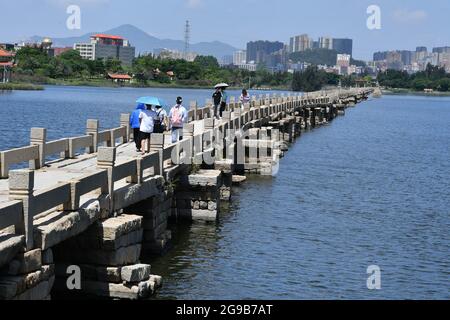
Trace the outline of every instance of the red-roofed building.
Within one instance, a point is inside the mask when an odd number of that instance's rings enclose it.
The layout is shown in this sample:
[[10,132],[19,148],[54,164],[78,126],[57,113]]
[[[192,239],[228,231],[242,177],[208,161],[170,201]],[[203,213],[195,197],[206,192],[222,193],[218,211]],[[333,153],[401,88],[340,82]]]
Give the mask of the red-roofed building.
[[131,46],[127,40],[119,36],[102,34],[93,34],[90,39],[90,43],[78,43],[74,45],[74,49],[79,51],[81,56],[85,59],[93,60],[100,59],[106,59],[111,58],[120,60],[123,65],[131,66],[132,62],[135,57],[135,48]]
[[10,81],[11,77],[11,70],[13,66],[13,60],[15,55],[13,52],[4,50],[5,49],[0,49],[0,82],[5,83]]
[[127,74],[118,74],[108,73],[108,78],[112,80],[113,82],[120,83],[124,83],[128,82],[129,83],[131,82],[133,78]]

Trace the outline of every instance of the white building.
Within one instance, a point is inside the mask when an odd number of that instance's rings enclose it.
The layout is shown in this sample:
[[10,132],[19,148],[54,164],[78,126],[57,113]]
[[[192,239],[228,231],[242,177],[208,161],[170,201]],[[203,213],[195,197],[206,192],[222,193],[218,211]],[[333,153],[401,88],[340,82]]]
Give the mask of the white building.
[[331,50],[333,49],[333,38],[329,37],[320,37],[319,40],[319,48]]
[[236,66],[240,69],[247,70],[253,72],[255,72],[257,69],[257,64],[253,63],[248,63],[243,64],[240,64]]
[[247,51],[245,50],[242,50],[234,52],[233,57],[233,64],[237,66],[240,65],[246,64],[246,59]]
[[125,65],[132,65],[133,60],[135,57],[135,48],[131,46],[127,40],[119,36],[101,34],[91,35],[90,43],[77,43],[72,47],[76,50],[79,51],[82,58],[92,60],[114,58],[120,60]]
[[351,56],[347,54],[338,54],[337,57],[337,62],[336,64],[339,69],[339,74],[342,75],[348,75],[351,70],[349,70],[351,58]]
[[304,51],[308,49],[311,49],[312,47],[313,40],[309,38],[310,37],[306,34],[305,34],[297,36],[291,37],[290,41],[290,45],[289,48],[291,53]]

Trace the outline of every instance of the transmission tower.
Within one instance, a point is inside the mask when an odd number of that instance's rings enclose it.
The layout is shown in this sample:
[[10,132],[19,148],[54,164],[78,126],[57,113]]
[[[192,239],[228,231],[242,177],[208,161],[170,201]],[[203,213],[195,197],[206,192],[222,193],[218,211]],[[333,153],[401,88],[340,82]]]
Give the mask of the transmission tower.
[[186,21],[185,30],[185,42],[184,55],[185,59],[187,59],[190,47],[190,46],[191,28],[189,20]]

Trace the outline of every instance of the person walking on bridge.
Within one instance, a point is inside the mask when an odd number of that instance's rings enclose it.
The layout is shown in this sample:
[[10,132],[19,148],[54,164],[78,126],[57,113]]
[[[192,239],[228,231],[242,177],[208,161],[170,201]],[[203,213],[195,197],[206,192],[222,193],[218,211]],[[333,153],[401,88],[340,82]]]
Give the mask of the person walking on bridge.
[[188,113],[184,106],[182,105],[183,101],[182,97],[178,97],[176,101],[176,105],[172,107],[172,108],[169,114],[170,123],[172,131],[172,143],[176,143],[177,141],[181,141],[183,138],[183,127],[186,122],[188,118]]
[[142,142],[141,144],[142,139],[140,133],[140,125],[141,127],[140,120],[140,115],[141,111],[146,109],[146,108],[145,104],[139,103],[136,108],[133,112],[130,118],[130,125],[133,130],[133,134],[134,140],[136,147],[137,152],[141,152]]
[[244,89],[243,88],[242,93],[240,97],[240,101],[243,107],[246,103],[250,103],[251,98],[246,89]]
[[142,153],[144,154],[150,152],[150,139],[151,135],[154,131],[154,125],[157,118],[157,114],[153,109],[151,105],[146,105],[146,110],[142,110],[139,116],[140,122],[140,134],[142,141]]
[[225,87],[225,86],[221,88],[222,96],[220,108],[220,113],[219,111],[220,117],[221,118],[222,118],[223,112],[226,111],[226,108],[228,100],[228,95],[226,91],[227,87]]
[[221,104],[222,98],[222,93],[221,88],[216,88],[216,90],[212,96],[213,100],[214,108],[214,117],[219,120],[219,116],[218,112]]

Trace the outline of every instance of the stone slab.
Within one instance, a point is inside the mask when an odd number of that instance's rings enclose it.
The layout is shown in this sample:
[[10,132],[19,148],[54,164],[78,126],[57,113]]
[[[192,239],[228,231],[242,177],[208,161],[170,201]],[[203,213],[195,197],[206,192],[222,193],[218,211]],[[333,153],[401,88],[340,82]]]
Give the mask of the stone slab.
[[25,236],[19,236],[11,234],[6,234],[4,235],[0,235],[0,267],[4,266],[11,261],[14,257],[22,248],[24,244]]
[[212,211],[208,210],[197,210],[191,209],[193,210],[178,210],[178,216],[181,218],[195,221],[216,222],[218,218],[218,214],[217,210]]
[[42,265],[42,252],[40,249],[36,249],[24,253],[20,253],[16,256],[14,260],[17,260],[20,264],[20,266],[18,270],[18,274],[24,274],[36,271],[40,269]]
[[137,283],[139,282],[148,280],[150,276],[151,272],[151,266],[146,264],[139,264],[135,265],[127,266],[122,267],[121,272],[121,276],[122,280],[128,283]]
[[43,250],[50,248],[62,242],[83,232],[91,225],[101,217],[101,206],[100,201],[93,201],[86,205],[86,207],[74,212],[55,212],[39,219],[35,220],[34,235],[35,244]]
[[141,248],[140,244],[120,248],[115,251],[93,250],[76,250],[68,251],[63,248],[59,247],[54,250],[55,259],[58,261],[71,263],[90,264],[104,266],[119,267],[125,265],[134,264],[138,262],[140,256]]
[[117,284],[104,282],[86,281],[82,281],[82,290],[83,292],[99,296],[111,298],[125,299],[136,300],[141,299],[147,297],[155,292],[155,280],[153,277],[151,280],[145,281],[138,284]]
[[137,230],[141,229],[143,217],[135,215],[122,215],[117,217],[108,219],[102,222],[98,222],[94,229],[91,232],[99,231],[103,240],[115,240],[126,234],[130,233]]

